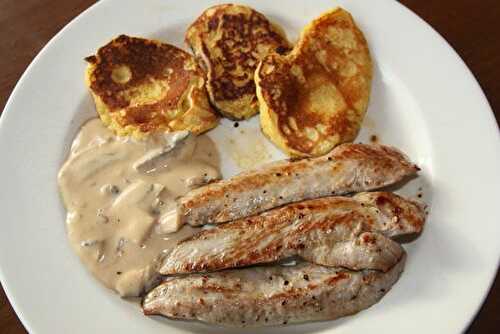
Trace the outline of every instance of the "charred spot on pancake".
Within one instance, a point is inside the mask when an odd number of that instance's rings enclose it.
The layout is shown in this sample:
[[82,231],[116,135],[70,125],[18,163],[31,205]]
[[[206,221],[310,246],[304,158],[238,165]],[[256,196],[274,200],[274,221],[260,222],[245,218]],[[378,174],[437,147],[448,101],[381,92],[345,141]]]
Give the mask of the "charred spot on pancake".
[[89,64],[87,72],[87,82],[96,103],[97,110],[105,124],[118,134],[139,136],[158,130],[164,131],[187,130],[197,133],[208,130],[217,124],[217,116],[211,108],[204,88],[205,74],[191,55],[176,47],[159,41],[120,35],[98,50],[96,54],[85,59]]

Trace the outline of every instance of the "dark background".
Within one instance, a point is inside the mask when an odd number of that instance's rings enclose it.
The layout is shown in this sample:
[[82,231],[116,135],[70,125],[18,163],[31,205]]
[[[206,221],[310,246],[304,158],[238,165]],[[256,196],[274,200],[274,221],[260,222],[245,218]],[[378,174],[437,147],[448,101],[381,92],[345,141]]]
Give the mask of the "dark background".
[[[416,13],[447,39],[472,71],[479,82],[487,97],[495,114],[496,120],[500,122],[500,44],[498,40],[500,33],[499,15],[500,11],[500,0],[444,0],[436,1],[402,0],[401,2]],[[59,0],[48,1],[28,0],[0,0],[0,113],[20,76],[34,57],[55,33],[81,12],[96,1],[90,0],[73,0],[69,1]],[[500,333],[500,281],[498,275],[485,303],[469,328],[467,333]],[[0,289],[0,332],[7,334],[22,333],[26,332],[11,307],[2,289]],[[51,305],[55,313],[58,305]]]

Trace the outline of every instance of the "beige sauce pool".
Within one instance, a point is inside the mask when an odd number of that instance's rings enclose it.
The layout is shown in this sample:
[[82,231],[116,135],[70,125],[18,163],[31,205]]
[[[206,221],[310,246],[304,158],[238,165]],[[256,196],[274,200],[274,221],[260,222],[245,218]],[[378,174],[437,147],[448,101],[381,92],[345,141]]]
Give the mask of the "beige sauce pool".
[[72,246],[88,269],[103,283],[123,296],[138,296],[158,279],[154,269],[159,255],[170,250],[178,241],[194,234],[200,230],[186,226],[179,226],[176,213],[176,199],[195,187],[220,177],[218,166],[218,154],[212,141],[206,136],[194,137],[185,132],[160,135],[141,141],[114,136],[97,118],[84,124],[72,145],[70,155],[59,172],[58,180],[62,198],[67,210],[67,233]]

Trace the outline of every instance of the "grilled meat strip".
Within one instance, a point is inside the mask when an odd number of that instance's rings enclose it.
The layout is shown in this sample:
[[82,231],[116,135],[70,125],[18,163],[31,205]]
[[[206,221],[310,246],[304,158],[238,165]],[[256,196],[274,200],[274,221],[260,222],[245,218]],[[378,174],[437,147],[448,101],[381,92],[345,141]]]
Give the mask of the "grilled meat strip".
[[208,272],[237,267],[273,262],[295,256],[299,256],[307,261],[322,265],[334,267],[339,266],[354,270],[365,269],[387,270],[402,256],[403,250],[400,245],[388,238],[394,236],[421,232],[425,219],[424,206],[392,193],[382,192],[356,194],[354,197],[326,197],[292,204],[251,217],[220,225],[210,230],[205,230],[190,238],[180,242],[170,253],[165,256],[159,268],[161,274],[174,274],[196,272]]
[[356,272],[338,268],[325,267],[307,263],[302,263],[292,267],[272,266],[230,270],[206,274],[195,274],[182,277],[174,277],[158,286],[145,296],[142,306],[146,315],[156,314],[178,319],[193,319],[226,326],[248,327],[279,325],[318,320],[331,320],[356,313],[369,307],[379,301],[398,279],[404,267],[405,254],[386,272],[366,270]]
[[216,182],[192,191],[180,199],[178,208],[181,222],[195,226],[211,223],[221,223],[254,215],[275,207],[294,202],[320,197],[372,190],[393,184],[405,178],[416,174],[418,167],[409,161],[407,157],[396,149],[391,147],[374,144],[343,144],[334,149],[330,154],[316,158],[309,158],[296,161],[282,161],[270,164],[255,170],[245,172],[229,179]]

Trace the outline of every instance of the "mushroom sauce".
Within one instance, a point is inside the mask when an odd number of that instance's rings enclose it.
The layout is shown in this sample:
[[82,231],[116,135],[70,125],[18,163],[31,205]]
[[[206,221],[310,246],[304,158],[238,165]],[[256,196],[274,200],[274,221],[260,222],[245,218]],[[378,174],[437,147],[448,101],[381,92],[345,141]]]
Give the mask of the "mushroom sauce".
[[67,233],[72,246],[88,269],[103,283],[123,296],[137,296],[153,285],[158,278],[156,264],[161,254],[167,253],[178,241],[197,233],[199,229],[179,225],[176,209],[176,199],[193,188],[219,178],[218,155],[213,142],[206,136],[196,137],[185,131],[154,135],[144,140],[118,137],[105,127],[98,118],[85,123],[72,145],[71,153],[59,172],[58,180],[61,194],[67,211]]

